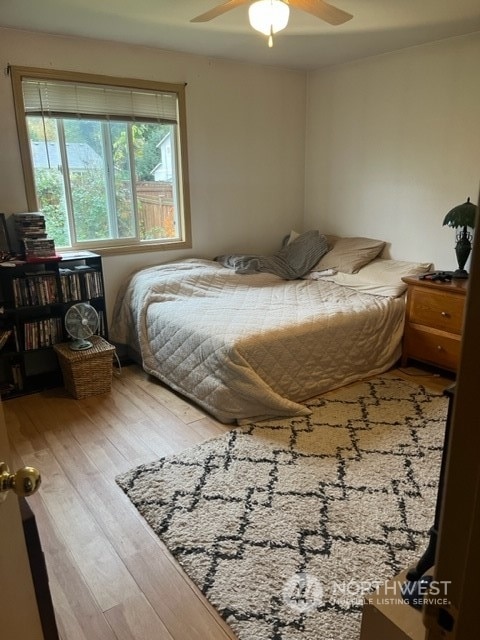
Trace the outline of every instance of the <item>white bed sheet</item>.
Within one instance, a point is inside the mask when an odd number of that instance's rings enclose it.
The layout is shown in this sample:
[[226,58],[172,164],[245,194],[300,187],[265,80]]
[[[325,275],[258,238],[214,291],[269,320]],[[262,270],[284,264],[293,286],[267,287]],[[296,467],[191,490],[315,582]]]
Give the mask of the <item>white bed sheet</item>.
[[285,281],[271,274],[239,275],[210,260],[189,259],[148,268],[134,274],[118,297],[111,334],[115,342],[129,345],[140,354],[144,370],[196,402],[221,421],[227,423],[263,417],[305,415],[310,411],[299,403],[318,394],[390,368],[399,359],[405,307],[404,298],[390,298],[366,294],[329,282],[309,280]]

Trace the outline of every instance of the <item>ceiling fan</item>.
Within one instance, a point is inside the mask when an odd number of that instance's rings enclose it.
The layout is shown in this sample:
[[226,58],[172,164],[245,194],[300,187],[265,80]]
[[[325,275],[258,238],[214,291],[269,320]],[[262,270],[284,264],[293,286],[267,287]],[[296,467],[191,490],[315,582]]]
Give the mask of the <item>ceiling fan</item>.
[[249,4],[249,19],[251,26],[269,37],[269,47],[273,45],[273,34],[285,28],[288,23],[290,6],[300,9],[317,17],[332,25],[340,25],[353,18],[352,14],[348,13],[329,4],[323,0],[261,0],[254,2],[250,0],[229,0],[192,19],[191,22],[207,22],[231,10],[243,5]]

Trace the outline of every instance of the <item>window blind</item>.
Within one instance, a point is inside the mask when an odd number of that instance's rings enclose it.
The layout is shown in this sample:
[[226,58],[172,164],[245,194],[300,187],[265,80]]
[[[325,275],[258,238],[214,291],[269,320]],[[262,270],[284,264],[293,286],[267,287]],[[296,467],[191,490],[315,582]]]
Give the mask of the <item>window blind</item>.
[[23,78],[22,83],[25,111],[26,115],[63,118],[72,116],[84,118],[131,121],[178,123],[177,93],[173,92],[137,89],[61,81],[41,80]]

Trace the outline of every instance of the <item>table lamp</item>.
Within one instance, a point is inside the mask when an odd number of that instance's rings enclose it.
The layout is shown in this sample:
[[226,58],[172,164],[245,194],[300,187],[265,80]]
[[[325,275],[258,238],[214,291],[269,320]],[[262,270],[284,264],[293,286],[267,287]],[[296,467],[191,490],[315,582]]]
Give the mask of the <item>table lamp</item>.
[[444,219],[443,224],[455,228],[461,228],[456,235],[456,244],[455,248],[458,265],[458,269],[452,274],[454,278],[468,278],[468,273],[464,268],[471,251],[471,242],[473,235],[467,230],[467,226],[474,230],[477,208],[477,206],[470,202],[468,197],[466,202],[455,207],[448,212]]

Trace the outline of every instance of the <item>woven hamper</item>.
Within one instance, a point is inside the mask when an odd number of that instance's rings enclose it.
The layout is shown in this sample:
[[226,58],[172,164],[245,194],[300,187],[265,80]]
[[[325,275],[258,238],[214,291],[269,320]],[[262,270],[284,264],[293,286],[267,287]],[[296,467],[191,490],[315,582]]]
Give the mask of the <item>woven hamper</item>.
[[57,354],[63,376],[65,388],[76,399],[107,393],[111,390],[112,376],[112,364],[115,347],[99,336],[91,336],[92,347],[88,349],[77,351],[70,349],[70,343],[55,344],[54,349]]

